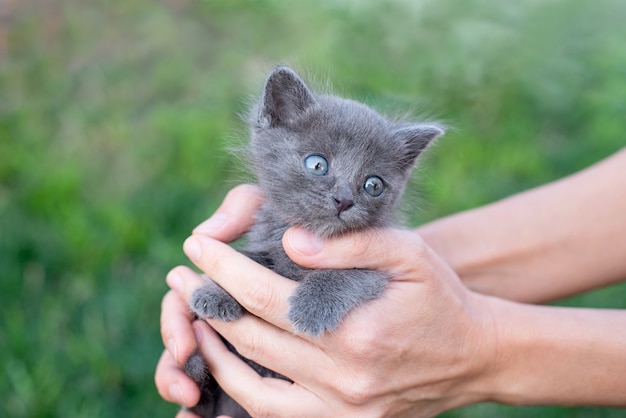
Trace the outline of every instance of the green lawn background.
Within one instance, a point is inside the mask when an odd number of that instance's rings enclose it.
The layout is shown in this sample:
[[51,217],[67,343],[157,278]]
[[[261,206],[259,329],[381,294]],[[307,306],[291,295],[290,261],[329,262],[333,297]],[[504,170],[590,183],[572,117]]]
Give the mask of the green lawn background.
[[[158,328],[160,300],[166,289],[163,277],[172,266],[187,262],[179,247],[192,228],[213,211],[228,189],[245,177],[245,168],[224,150],[236,138],[245,137],[245,127],[238,116],[257,93],[266,71],[278,62],[292,64],[318,86],[332,85],[335,91],[385,111],[408,112],[442,120],[454,127],[423,163],[416,183],[422,204],[411,213],[413,225],[464,209],[471,208],[572,173],[621,149],[626,142],[626,2],[569,0],[501,2],[495,1],[356,1],[322,0],[310,2],[234,0],[0,0],[0,365],[0,417],[173,417],[177,408],[159,399],[153,384],[153,370],[162,349]],[[448,413],[448,417],[623,417],[624,410],[601,408],[515,408],[481,404]],[[562,302],[574,306],[626,308],[626,286],[616,286]]]

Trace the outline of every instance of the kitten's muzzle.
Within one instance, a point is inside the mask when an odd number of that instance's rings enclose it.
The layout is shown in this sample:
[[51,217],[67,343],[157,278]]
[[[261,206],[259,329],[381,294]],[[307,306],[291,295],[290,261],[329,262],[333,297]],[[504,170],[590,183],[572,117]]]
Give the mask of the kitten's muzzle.
[[337,213],[338,216],[343,212],[351,208],[354,204],[354,197],[350,190],[346,186],[336,191],[333,196],[334,202],[338,212]]

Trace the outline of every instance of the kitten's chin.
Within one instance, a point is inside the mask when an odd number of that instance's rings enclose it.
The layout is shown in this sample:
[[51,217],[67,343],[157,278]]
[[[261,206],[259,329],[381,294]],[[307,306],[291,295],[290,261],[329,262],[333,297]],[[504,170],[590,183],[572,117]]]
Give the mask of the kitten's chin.
[[357,223],[344,221],[338,217],[331,222],[326,221],[324,224],[315,225],[310,223],[303,226],[322,238],[331,238],[343,235],[347,233],[354,232],[365,229],[365,225]]
[[350,211],[346,211],[339,214],[328,211],[319,210],[314,216],[311,216],[311,212],[303,210],[302,213],[296,214],[292,212],[289,216],[283,218],[288,226],[299,226],[312,232],[322,238],[330,238],[340,236],[351,232],[355,232],[369,228],[380,226],[377,221],[366,213],[361,212],[351,209]]

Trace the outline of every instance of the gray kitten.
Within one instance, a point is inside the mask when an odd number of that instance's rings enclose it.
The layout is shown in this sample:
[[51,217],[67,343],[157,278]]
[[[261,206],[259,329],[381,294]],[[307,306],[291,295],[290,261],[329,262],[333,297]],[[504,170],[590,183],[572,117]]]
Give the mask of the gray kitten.
[[[440,125],[432,124],[413,124],[392,122],[362,104],[330,95],[313,94],[296,73],[287,67],[279,66],[268,76],[261,100],[252,110],[250,119],[251,129],[250,159],[257,179],[266,199],[257,216],[257,221],[247,235],[248,242],[243,252],[252,259],[281,275],[301,282],[290,300],[288,316],[295,332],[316,336],[335,329],[346,315],[356,306],[380,296],[388,282],[388,277],[381,272],[361,269],[339,270],[314,270],[301,267],[289,259],[283,250],[281,239],[287,229],[295,225],[303,227],[325,238],[365,229],[386,227],[393,224],[395,209],[409,178],[416,159],[433,139],[445,133]],[[205,369],[201,356],[196,353],[187,361],[186,372],[200,384],[203,394],[199,405],[191,410],[205,417],[222,414],[245,417],[250,416],[220,389]],[[237,320],[244,310],[232,297],[211,280],[193,293],[190,308],[201,318],[218,318],[225,321]],[[283,377],[246,359],[263,376]]]

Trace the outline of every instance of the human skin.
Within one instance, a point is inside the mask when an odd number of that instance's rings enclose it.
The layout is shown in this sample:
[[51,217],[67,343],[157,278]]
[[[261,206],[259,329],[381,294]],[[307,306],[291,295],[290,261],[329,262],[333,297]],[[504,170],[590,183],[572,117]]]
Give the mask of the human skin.
[[534,303],[552,301],[618,282],[626,278],[626,264],[624,260],[626,239],[626,149],[582,171],[557,181],[482,207],[437,220],[414,230],[461,276],[466,285],[476,291],[518,301]]
[[[203,279],[188,268],[178,267],[167,276],[172,289],[163,300],[162,328],[166,349],[157,369],[157,386],[164,399],[193,406],[199,395],[195,386],[180,370],[180,365],[195,346],[194,330],[213,374],[224,388],[255,415],[288,416],[384,416],[429,416],[464,404],[488,400],[512,404],[626,405],[625,395],[618,390],[626,384],[625,337],[626,313],[620,311],[542,307],[517,303],[468,290],[448,264],[459,272],[468,286],[485,293],[527,301],[547,300],[617,281],[616,277],[624,277],[626,267],[614,248],[624,248],[614,241],[624,238],[624,202],[602,186],[609,178],[614,190],[626,185],[618,167],[625,165],[624,152],[576,176],[486,207],[489,216],[478,210],[438,221],[417,230],[449,264],[444,263],[416,233],[395,230],[371,231],[322,242],[301,230],[291,229],[284,238],[285,249],[296,262],[315,268],[376,268],[390,272],[395,278],[381,299],[366,304],[348,317],[337,331],[315,339],[292,334],[285,318],[287,299],[297,283],[277,276],[239,255],[221,242],[235,239],[252,223],[252,214],[262,199],[254,188],[247,186],[232,191],[215,217],[195,230],[193,238],[185,243],[185,251],[192,257],[194,240],[201,250],[194,262],[254,313],[232,323],[208,322],[249,358],[291,377],[294,384],[257,377],[225,349],[210,327],[198,321],[192,325],[185,301]],[[569,250],[601,255],[608,266],[592,269],[591,256],[572,257],[560,247],[566,242]],[[579,274],[573,284],[561,278],[558,286],[546,286],[543,271],[564,278],[573,273]],[[532,230],[532,220],[523,215],[530,207],[540,216],[536,233],[519,234],[520,228]],[[567,225],[575,219],[584,231],[572,234]],[[557,216],[544,216],[552,205],[562,207]],[[478,255],[473,259],[459,250],[464,246]],[[593,199],[575,198],[582,190]],[[459,247],[449,245],[457,233]],[[501,228],[488,228],[502,218]],[[584,221],[596,220],[586,231]],[[542,238],[549,233],[556,235],[554,240]],[[537,255],[527,249],[537,245]]]

